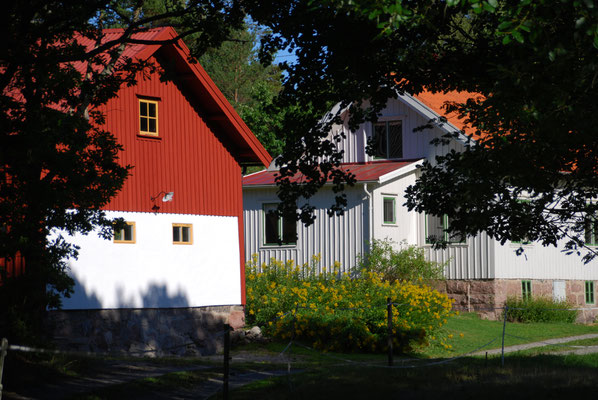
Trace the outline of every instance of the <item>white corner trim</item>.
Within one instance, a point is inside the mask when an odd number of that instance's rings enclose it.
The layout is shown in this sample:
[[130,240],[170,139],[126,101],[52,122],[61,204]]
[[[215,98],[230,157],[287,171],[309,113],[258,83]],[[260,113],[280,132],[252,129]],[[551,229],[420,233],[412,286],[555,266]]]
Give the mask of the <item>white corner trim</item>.
[[382,184],[402,175],[404,175],[415,171],[420,168],[423,164],[424,159],[420,159],[405,166],[390,172],[379,177],[378,183]]
[[[431,109],[412,95],[406,93],[404,94],[397,93],[398,98],[404,102],[412,108],[418,113],[429,120],[438,118],[442,116]],[[465,135],[464,135],[460,129],[456,127],[447,120],[447,121],[440,125],[438,127],[447,133],[459,132],[457,139],[463,143],[467,143],[470,139]]]

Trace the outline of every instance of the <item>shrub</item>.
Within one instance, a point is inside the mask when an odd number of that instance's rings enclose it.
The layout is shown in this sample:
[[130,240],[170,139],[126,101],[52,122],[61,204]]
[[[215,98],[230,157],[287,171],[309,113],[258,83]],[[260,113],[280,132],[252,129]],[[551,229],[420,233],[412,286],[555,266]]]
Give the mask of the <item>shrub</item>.
[[269,264],[258,265],[255,258],[247,266],[247,295],[246,318],[248,323],[261,326],[266,334],[282,339],[299,339],[309,343],[317,349],[328,351],[381,351],[386,348],[387,336],[387,296],[397,304],[393,310],[393,339],[395,348],[405,352],[415,346],[424,346],[435,340],[435,334],[446,322],[448,317],[452,315],[452,299],[422,284],[396,281],[392,283],[383,280],[381,274],[366,270],[358,277],[351,278],[347,273],[339,274],[339,265],[317,272],[315,264],[298,266],[291,262],[285,263],[272,259]]
[[572,306],[570,303],[563,301],[555,301],[551,299],[543,297],[524,299],[509,297],[506,302],[508,309],[507,320],[511,322],[566,322],[571,323],[575,322],[578,314],[578,310],[571,310]]
[[383,279],[392,282],[396,280],[415,281],[419,279],[428,280],[433,280],[444,279],[443,274],[443,265],[425,259],[424,253],[424,249],[414,246],[405,246],[398,250],[393,247],[394,242],[387,239],[383,240],[374,239],[371,244],[370,251],[363,256],[358,256],[357,265],[357,274],[363,270],[370,271],[382,274]]

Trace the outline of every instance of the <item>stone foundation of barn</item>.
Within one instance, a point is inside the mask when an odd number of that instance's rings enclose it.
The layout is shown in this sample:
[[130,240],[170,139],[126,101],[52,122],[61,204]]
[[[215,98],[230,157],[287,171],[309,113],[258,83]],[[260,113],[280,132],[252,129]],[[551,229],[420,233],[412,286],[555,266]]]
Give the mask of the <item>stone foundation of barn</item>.
[[244,315],[243,306],[236,306],[219,306],[184,308],[75,310],[48,311],[46,322],[47,331],[60,350],[123,354],[144,357],[154,357],[160,355],[192,356],[213,354],[222,351],[225,325],[230,325],[234,330],[244,326]]
[[[437,289],[455,299],[454,307],[456,310],[478,312],[483,318],[494,319],[500,318],[507,297],[522,297],[522,280],[512,279],[491,279],[489,280],[448,280],[438,283]],[[594,295],[594,304],[586,304],[585,281],[575,280],[563,280],[565,288],[565,298],[573,307],[580,309],[577,322],[586,323],[598,322],[598,311],[597,296],[595,292]],[[530,279],[532,297],[542,296],[554,299],[555,280],[536,280]],[[598,286],[598,282],[594,280],[594,292]]]

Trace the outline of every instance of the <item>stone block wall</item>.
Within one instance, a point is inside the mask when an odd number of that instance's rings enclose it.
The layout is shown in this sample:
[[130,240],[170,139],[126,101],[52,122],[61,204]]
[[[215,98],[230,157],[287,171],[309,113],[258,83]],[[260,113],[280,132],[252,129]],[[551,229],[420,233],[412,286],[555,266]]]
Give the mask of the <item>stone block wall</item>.
[[[521,280],[511,279],[492,279],[488,280],[449,280],[436,284],[437,289],[448,294],[455,302],[453,307],[457,310],[478,312],[483,318],[496,319],[500,317],[504,304],[508,297],[521,297],[522,293]],[[566,299],[575,308],[581,308],[577,322],[590,323],[597,321],[598,315],[598,304],[585,304],[585,281],[569,280],[565,281]],[[552,298],[553,294],[553,280],[531,280],[532,296]],[[598,287],[598,282],[595,282],[595,287]],[[598,300],[596,294],[594,299]]]
[[163,355],[175,355],[188,356],[213,354],[222,350],[224,325],[229,324],[234,330],[244,326],[244,312],[242,306],[211,306],[212,307],[145,309],[64,310],[48,312],[45,323],[49,334],[60,349],[66,350],[90,352],[105,352],[143,357]]

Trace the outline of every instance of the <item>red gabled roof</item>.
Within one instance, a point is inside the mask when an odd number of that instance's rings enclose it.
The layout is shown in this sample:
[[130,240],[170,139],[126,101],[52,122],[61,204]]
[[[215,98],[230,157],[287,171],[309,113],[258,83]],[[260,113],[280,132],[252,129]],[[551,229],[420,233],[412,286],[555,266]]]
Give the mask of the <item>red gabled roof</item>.
[[[358,163],[344,163],[340,165],[342,169],[353,174],[357,182],[377,182],[382,176],[417,162],[420,160],[385,161],[378,161]],[[275,178],[280,173],[276,170],[265,170],[243,177],[243,187],[249,187],[270,186],[275,185]],[[300,182],[304,179],[302,175],[298,175],[293,178],[293,182]]]
[[[184,77],[186,85],[202,104],[202,109],[206,111],[205,119],[211,123],[221,128],[224,135],[223,139],[234,149],[233,153],[240,163],[259,163],[267,167],[271,162],[272,158],[223,95],[200,64],[190,62],[190,52],[186,45],[180,39],[174,44],[163,45],[159,44],[127,44],[122,57],[125,58],[144,60],[153,55],[156,51],[161,50],[174,65],[177,74]],[[134,34],[133,38],[139,40],[145,40],[164,41],[176,38],[177,32],[171,27],[158,27]],[[102,40],[102,44],[117,39],[124,33],[124,29],[106,29]],[[79,37],[75,39],[90,50],[97,44],[88,38]],[[83,73],[86,67],[85,63],[76,63],[75,67]]]

